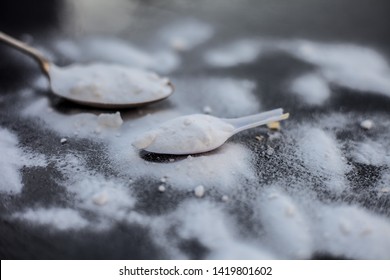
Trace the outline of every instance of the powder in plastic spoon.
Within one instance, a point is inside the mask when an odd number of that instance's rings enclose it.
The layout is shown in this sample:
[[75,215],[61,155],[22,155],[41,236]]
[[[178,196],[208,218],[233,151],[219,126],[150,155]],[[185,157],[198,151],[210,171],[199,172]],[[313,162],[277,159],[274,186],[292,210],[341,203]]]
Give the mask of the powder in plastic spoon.
[[133,144],[136,148],[155,153],[168,154],[189,154],[209,151],[218,147],[224,143],[232,134],[234,129],[233,125],[229,124],[218,118],[212,116],[200,114],[193,114],[195,115],[184,116],[166,122],[160,127],[145,134],[136,140]]

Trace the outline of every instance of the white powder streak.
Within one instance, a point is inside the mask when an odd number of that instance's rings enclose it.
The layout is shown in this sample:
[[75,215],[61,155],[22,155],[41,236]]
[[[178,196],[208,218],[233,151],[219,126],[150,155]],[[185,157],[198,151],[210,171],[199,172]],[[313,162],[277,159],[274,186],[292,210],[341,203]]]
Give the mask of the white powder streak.
[[[119,131],[123,121],[119,113],[104,113],[97,115],[89,113],[79,113],[64,115],[50,109],[49,101],[47,97],[40,97],[42,98],[37,98],[25,107],[22,112],[22,116],[27,117],[35,117],[57,132],[62,136],[89,138],[94,138],[94,140],[101,141],[102,137],[114,135]],[[61,126],[57,124],[61,122]]]
[[0,192],[8,194],[19,194],[23,187],[22,181],[22,177],[20,173],[20,169],[24,166],[38,166],[42,167],[47,165],[46,158],[42,155],[22,150],[19,146],[18,138],[8,130],[0,127],[0,150],[2,155],[0,158],[0,174],[2,175],[2,179],[0,181]]
[[63,208],[40,208],[36,209],[28,209],[23,212],[18,212],[12,215],[13,218],[24,220],[29,222],[43,226],[51,226],[58,230],[64,231],[71,230],[79,230],[84,228],[88,226],[88,221],[79,214],[76,210]]
[[254,62],[255,59],[259,56],[262,51],[261,45],[260,41],[256,40],[242,39],[218,48],[210,50],[205,53],[204,58],[205,62],[210,65],[216,67],[233,67],[241,64]]
[[[228,215],[219,207],[208,201],[194,199],[183,203],[173,212],[165,216],[155,218],[145,217],[135,213],[129,216],[129,221],[141,224],[150,227],[153,233],[152,237],[156,243],[163,248],[165,252],[173,258],[186,258],[179,248],[181,240],[196,240],[210,252],[206,255],[206,259],[271,259],[276,258],[267,249],[253,241],[239,238],[236,223],[233,218]],[[172,233],[178,237],[172,239]]]
[[383,145],[373,141],[369,140],[365,142],[357,143],[353,149],[352,153],[352,157],[354,161],[359,163],[376,166],[387,165],[390,163],[390,155]]
[[[217,78],[192,78],[188,79],[176,80],[174,82],[178,91],[174,94],[170,100],[177,106],[177,110],[181,111],[185,114],[202,112],[206,105],[207,106],[213,109],[211,113],[216,116],[221,117],[236,117],[245,116],[250,114],[257,113],[261,110],[261,105],[255,95],[256,85],[253,81],[239,79]],[[184,91],[179,92],[180,87]]]
[[77,206],[82,209],[88,210],[95,214],[98,214],[100,219],[109,224],[113,222],[113,220],[120,220],[125,218],[128,213],[135,205],[135,199],[131,194],[128,187],[121,182],[113,180],[108,180],[99,175],[91,176],[86,175],[85,178],[77,178],[73,183],[67,182],[65,188],[76,196]]
[[369,213],[368,211],[355,206],[340,206],[330,205],[322,207],[316,206],[318,219],[315,235],[317,240],[316,241],[317,251],[330,253],[336,256],[346,256],[347,258],[362,259],[390,259],[390,224],[388,219]]
[[61,54],[74,61],[79,63],[94,62],[102,62],[120,64],[136,68],[154,70],[160,72],[167,73],[176,69],[180,64],[180,59],[175,53],[168,49],[166,50],[162,49],[157,52],[146,52],[123,40],[110,37],[94,37],[77,41],[65,40],[62,39],[54,42],[54,46]]
[[292,42],[286,42],[279,45],[279,47],[294,55],[300,59],[318,66],[325,78],[330,82],[360,91],[379,93],[390,96],[390,68],[384,57],[379,53],[374,50],[364,47],[354,45],[342,44],[322,44],[303,40],[290,43]]
[[[181,158],[172,162],[156,163],[145,161],[131,145],[136,136],[153,126],[180,115],[201,112],[206,105],[212,108],[212,114],[223,117],[236,117],[258,112],[260,107],[254,95],[255,83],[242,80],[216,78],[188,78],[175,81],[177,92],[169,99],[171,107],[154,112],[152,108],[144,110],[153,113],[149,116],[136,115],[130,112],[122,115],[124,123],[114,131],[122,134],[119,138],[112,131],[98,134],[94,131],[97,124],[97,116],[91,115],[83,122],[84,115],[62,115],[54,112],[47,118],[48,103],[43,99],[32,105],[25,111],[26,115],[40,118],[48,127],[66,136],[74,132],[75,121],[83,123],[78,135],[102,142],[106,146],[109,157],[107,164],[120,175],[118,181],[90,171],[77,155],[69,155],[63,160],[69,162],[59,170],[69,177],[75,174],[85,177],[65,180],[62,184],[75,198],[75,207],[97,215],[100,220],[88,223],[95,228],[111,226],[110,219],[116,221],[124,219],[131,224],[139,224],[150,230],[152,240],[172,258],[189,258],[181,249],[182,241],[194,239],[209,250],[206,258],[228,259],[297,258],[310,257],[312,253],[329,253],[354,258],[389,258],[389,219],[356,206],[326,205],[307,194],[309,186],[294,187],[294,182],[280,183],[278,187],[291,191],[295,195],[273,188],[264,192],[265,187],[255,175],[252,151],[237,143],[229,143],[212,153],[195,157]],[[324,78],[324,84],[312,83],[322,89],[319,95],[308,101],[319,106],[327,100],[326,83],[330,82],[360,90],[387,92],[388,65],[382,56],[370,49],[336,44],[320,44],[304,41],[286,43],[285,50],[302,60],[318,67],[311,75]],[[310,173],[303,181],[314,177],[321,180],[333,192],[348,191],[345,175],[349,170],[333,131],[352,125],[351,115],[331,114],[316,121],[315,125],[301,125],[292,130],[284,130],[284,134],[291,142],[285,141],[286,149],[274,153],[280,153],[287,150],[290,154],[279,154],[291,160],[291,165],[303,165]],[[138,213],[133,210],[135,200],[131,194],[131,187],[122,178],[155,180],[157,188],[161,178],[168,178],[164,183],[172,190],[193,193],[195,186],[202,185],[208,192],[204,198],[198,199],[193,195],[171,212],[158,216]],[[259,234],[249,232],[245,238],[239,230],[245,230],[225,208],[235,204],[237,197],[253,206],[256,213],[253,226],[262,230]],[[388,159],[381,156],[378,151],[388,143],[372,139],[374,145],[366,139],[355,145],[359,152],[352,155],[355,161],[376,165],[388,165]],[[389,174],[383,173],[374,190],[380,195],[387,195]],[[46,212],[39,212],[29,220],[39,223],[57,223],[54,219],[34,217],[36,216],[51,217]],[[229,195],[229,203],[208,201],[216,193]],[[262,186],[259,200],[253,201],[253,188]],[[308,92],[302,90],[303,101],[307,103]],[[168,191],[160,194],[156,187],[156,195],[169,195]],[[374,119],[378,125],[384,123]]]
[[18,141],[16,137],[6,129],[0,128],[0,148],[2,155],[0,158],[0,172],[2,175],[2,180],[0,180],[0,191],[7,193],[19,193],[22,188],[21,174],[20,176],[19,170],[22,166],[21,160],[22,158],[22,154],[18,147]]
[[169,182],[174,188],[191,190],[198,185],[211,186],[217,189],[226,190],[233,190],[245,180],[254,181],[254,173],[250,162],[251,156],[249,150],[239,144],[227,143],[216,151],[210,154],[193,157],[188,157],[182,160],[161,164],[154,163],[145,161],[139,157],[138,152],[135,148],[130,147],[131,140],[135,136],[131,130],[122,133],[121,138],[111,139],[114,141],[110,146],[110,152],[115,168],[124,175],[134,178],[152,178],[156,180],[165,176],[169,178]]
[[[312,75],[316,75],[320,72],[322,81],[304,76],[302,81],[297,82],[307,84],[302,92],[303,85],[297,86],[305,102],[310,105],[321,105],[329,97],[326,82],[333,83],[356,90],[365,92],[381,94],[390,96],[390,67],[385,57],[375,50],[369,48],[356,45],[339,43],[321,43],[304,40],[287,41],[283,40],[245,39],[241,39],[229,43],[224,46],[207,51],[204,55],[205,62],[212,66],[219,67],[233,67],[239,64],[252,62],[260,55],[269,55],[277,50],[286,52],[306,62],[319,67]],[[314,92],[309,93],[309,87],[318,90],[318,95]]]
[[298,158],[303,160],[303,162],[307,169],[313,173],[314,175],[323,177],[326,181],[326,185],[332,190],[337,192],[341,191],[345,188],[344,175],[348,169],[346,164],[343,159],[337,143],[333,136],[319,128],[315,128],[307,126],[302,126],[297,133],[298,139]]
[[319,75],[313,73],[309,73],[299,77],[292,81],[291,88],[292,92],[298,96],[299,96],[301,101],[308,105],[313,105],[317,106],[322,105],[329,98],[330,94],[330,90],[326,81]]
[[188,51],[205,42],[212,37],[214,31],[212,27],[206,23],[193,19],[184,19],[176,22],[162,28],[159,32],[159,36],[161,40],[175,49],[179,51]]
[[313,251],[313,239],[309,224],[307,217],[297,202],[290,197],[274,187],[269,187],[262,193],[255,206],[256,212],[256,219],[262,226],[261,232],[264,232],[265,243],[275,250],[281,258],[294,259],[309,259]]

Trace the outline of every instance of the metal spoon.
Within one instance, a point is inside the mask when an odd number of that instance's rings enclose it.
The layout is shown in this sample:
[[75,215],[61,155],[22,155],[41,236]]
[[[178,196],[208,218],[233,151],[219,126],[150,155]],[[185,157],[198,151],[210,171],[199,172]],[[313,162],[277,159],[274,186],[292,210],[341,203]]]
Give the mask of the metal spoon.
[[65,67],[59,67],[52,63],[38,50],[0,31],[0,41],[5,43],[30,56],[37,61],[43,74],[45,74],[49,81],[51,91],[57,95],[73,102],[93,107],[104,108],[124,108],[135,107],[144,105],[162,100],[170,96],[174,90],[172,83],[166,78],[161,78],[155,73],[138,69],[112,64],[93,64],[81,65],[75,64]]
[[287,119],[290,115],[287,113],[283,114],[283,108],[273,110],[240,118],[226,119],[203,114],[197,114],[179,117],[175,119],[167,121],[157,128],[140,136],[133,144],[136,148],[149,152],[161,154],[182,155],[194,154],[206,152],[213,150],[221,146],[233,135],[247,129],[270,123]]

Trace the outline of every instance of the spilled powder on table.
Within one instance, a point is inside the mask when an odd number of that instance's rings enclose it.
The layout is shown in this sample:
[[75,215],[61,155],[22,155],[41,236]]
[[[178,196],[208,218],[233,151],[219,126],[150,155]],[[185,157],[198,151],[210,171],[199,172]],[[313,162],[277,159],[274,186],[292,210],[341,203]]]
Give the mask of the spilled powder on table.
[[23,187],[22,180],[22,174],[20,173],[20,169],[25,166],[27,167],[38,166],[43,167],[47,165],[44,155],[39,154],[23,149],[19,146],[19,142],[17,136],[11,132],[7,129],[0,127],[0,150],[2,155],[0,158],[0,174],[2,175],[2,179],[0,181],[0,192],[8,194],[16,194],[20,193]]
[[[101,113],[98,115],[90,113],[78,113],[67,115],[62,114],[52,110],[50,110],[49,100],[45,97],[37,98],[22,111],[22,116],[27,117],[33,116],[42,122],[51,129],[57,131],[62,137],[67,136],[71,137],[92,138],[98,140],[107,135],[117,134],[123,122],[119,112],[113,113]],[[61,123],[61,126],[56,124]]]
[[310,73],[298,77],[293,80],[291,84],[291,89],[292,93],[296,94],[305,105],[310,105],[319,106],[323,104],[330,96],[330,90],[328,84],[319,74]]
[[384,147],[381,143],[376,142],[369,140],[365,142],[360,142],[356,143],[354,148],[352,152],[352,159],[356,162],[363,164],[376,166],[389,165],[390,163],[390,157],[389,150]]
[[63,25],[65,29],[72,34],[76,33],[87,34],[91,34],[107,33],[116,34],[124,31],[128,29],[130,25],[134,20],[133,14],[138,10],[138,3],[125,0],[107,1],[101,0],[87,1],[69,0],[63,3],[62,7],[69,15],[63,19],[65,21]]
[[171,96],[170,101],[176,105],[178,110],[184,114],[195,113],[202,112],[206,106],[212,108],[212,115],[225,118],[232,117],[238,117],[258,113],[261,109],[261,105],[255,95],[256,89],[256,83],[252,81],[243,79],[221,78],[211,78],[201,77],[199,78],[194,78],[174,79],[174,83],[179,91],[181,87],[183,92],[177,92]]
[[228,44],[224,46],[209,50],[204,54],[204,59],[206,63],[212,66],[217,67],[233,67],[241,64],[254,62],[256,60],[263,50],[261,46],[261,41],[257,40],[242,39]]
[[323,178],[325,184],[333,191],[339,192],[345,189],[345,178],[344,174],[348,171],[348,167],[337,142],[334,136],[330,132],[326,132],[319,128],[307,126],[302,126],[297,132],[298,141],[297,158],[302,160],[306,168],[315,176],[319,176]]
[[[229,142],[210,154],[176,159],[171,162],[156,163],[145,160],[130,144],[139,134],[170,119],[186,114],[201,112],[205,106],[209,106],[214,116],[229,117],[241,116],[260,111],[261,106],[254,95],[256,84],[246,80],[215,78],[179,78],[175,80],[178,92],[169,99],[169,106],[163,106],[158,111],[154,108],[144,108],[143,113],[131,112],[122,113],[123,124],[119,125],[112,131],[97,133],[98,116],[91,114],[86,115],[75,112],[70,116],[52,112],[49,118],[45,114],[50,108],[46,98],[39,99],[25,107],[24,116],[37,119],[48,128],[63,136],[74,133],[77,121],[81,124],[76,137],[89,139],[103,144],[108,157],[106,164],[115,171],[115,179],[89,170],[81,155],[70,155],[66,160],[68,165],[60,167],[61,156],[56,165],[63,175],[67,175],[61,185],[75,196],[74,209],[95,213],[97,220],[87,222],[93,228],[110,228],[109,220],[141,225],[149,230],[152,241],[171,258],[191,258],[182,248],[183,241],[196,240],[205,248],[205,258],[232,259],[308,258],[315,253],[328,253],[354,258],[389,258],[389,220],[385,215],[375,214],[373,210],[345,205],[340,193],[349,194],[351,184],[345,176],[350,170],[344,158],[359,159],[351,157],[355,143],[370,143],[369,138],[381,144],[374,146],[374,151],[389,144],[367,134],[364,138],[353,143],[343,142],[336,137],[338,132],[349,129],[357,129],[362,133],[368,133],[360,129],[357,114],[326,113],[316,119],[301,123],[292,121],[282,131],[278,140],[270,140],[269,144],[275,145],[273,155],[278,169],[268,168],[266,159],[261,156],[261,147],[251,145],[247,147],[238,143]],[[192,194],[167,213],[156,215],[149,215],[136,209],[137,198],[132,196],[132,188],[137,186],[129,183],[129,177],[133,180],[151,179],[156,185],[148,186],[161,196],[171,194],[157,192],[162,178],[166,178],[165,184],[173,191]],[[338,74],[349,74],[353,79],[351,64],[346,60],[331,59],[328,64],[319,58],[316,51],[314,55],[297,53],[295,42],[288,45],[288,52],[293,53],[300,59],[318,66],[314,74],[319,73],[325,77],[327,82],[339,82],[331,76]],[[259,214],[251,218],[255,230],[251,231],[242,225],[248,217],[236,212],[237,208],[229,208],[236,204],[244,205]],[[322,201],[321,193],[314,186],[313,181],[319,182],[339,200],[334,204]],[[385,196],[388,177],[386,169],[380,174],[375,190]],[[367,162],[389,166],[387,159],[380,159],[379,155],[371,151],[372,158],[365,155]],[[193,189],[202,184],[207,190],[207,196],[201,199],[194,198]],[[378,124],[378,130],[383,125],[381,136],[386,135],[386,119],[367,116]],[[369,68],[376,73],[384,69],[373,55],[369,55],[374,60]],[[374,89],[373,84],[368,75],[362,83],[367,88]],[[309,43],[321,55],[325,52],[321,44]],[[279,183],[270,185],[264,182],[266,175]],[[223,194],[229,196],[229,203],[224,203],[220,199]],[[73,181],[70,177],[74,174],[85,177]],[[56,221],[47,218],[45,223],[55,225]],[[109,203],[117,198],[120,203],[116,206]],[[279,173],[279,169],[288,168],[291,172]],[[122,198],[107,196],[111,191]],[[322,70],[332,71],[336,73],[325,75]],[[344,53],[346,49],[336,48],[337,52]],[[352,78],[348,84],[358,86]],[[38,223],[42,218],[30,218]]]
[[65,208],[39,208],[35,209],[31,208],[26,210],[22,212],[17,212],[12,215],[12,218],[25,221],[45,227],[50,226],[55,229],[63,231],[74,230],[79,230],[87,227],[89,223],[87,219],[82,217],[78,211],[73,209]]
[[[184,240],[196,240],[203,246],[207,248],[206,259],[274,259],[275,257],[272,253],[263,246],[250,239],[244,240],[240,237],[234,219],[221,208],[210,201],[194,199],[182,202],[175,210],[165,216],[155,217],[145,216],[141,214],[132,213],[128,218],[129,222],[143,225],[149,227],[154,237],[154,241],[167,253],[169,258],[189,258],[180,249],[180,243]],[[177,238],[172,238],[172,236],[177,236]]]
[[105,229],[110,227],[114,222],[124,219],[133,208],[135,204],[135,199],[132,195],[128,187],[124,183],[119,180],[110,179],[106,179],[100,175],[90,176],[84,178],[79,178],[72,183],[68,182],[65,183],[64,187],[69,192],[75,195],[76,202],[76,206],[80,209],[91,212],[92,214],[97,216],[98,221],[94,226],[97,228]]
[[54,48],[61,54],[76,63],[99,62],[114,63],[136,68],[153,70],[163,73],[168,73],[178,68],[180,64],[180,59],[171,49],[161,49],[158,51],[146,51],[133,45],[129,42],[115,38],[109,37],[93,37],[91,38],[80,39],[75,41],[60,39],[54,42]]
[[390,196],[390,171],[388,170],[384,172],[383,172],[376,185],[375,188],[379,196]]
[[[232,67],[242,63],[247,63],[254,62],[260,55],[264,56],[272,54],[278,51],[282,51],[294,56],[301,61],[315,65],[317,69],[293,82],[298,84],[291,89],[299,95],[308,105],[322,105],[330,96],[327,84],[331,83],[356,90],[361,92],[381,94],[390,96],[390,66],[386,58],[380,53],[372,48],[357,45],[341,43],[322,43],[305,40],[275,40],[256,38],[251,39],[237,39],[229,43],[224,46],[206,51],[204,55],[204,59],[207,64],[217,67]],[[296,86],[300,91],[294,90]],[[317,76],[320,72],[321,76]]]
[[285,50],[299,59],[318,66],[324,77],[330,82],[359,91],[378,93],[385,95],[390,96],[390,67],[384,56],[372,49],[365,47],[349,44],[331,44],[319,43],[302,40],[280,43],[279,47]]
[[390,224],[388,218],[379,216],[371,213],[365,209],[356,206],[340,205],[324,205],[322,206],[316,206],[315,211],[318,217],[315,222],[314,231],[314,235],[316,238],[316,250],[319,252],[326,252],[338,256],[342,255],[348,258],[357,259],[390,259]]
[[293,200],[293,198],[279,190],[277,187],[270,186],[259,194],[259,198],[255,202],[254,208],[256,212],[255,221],[263,227],[258,231],[262,234],[266,244],[279,254],[280,258],[295,259],[309,259],[313,251],[313,238],[310,229],[310,224],[305,213],[303,212],[299,203]]
[[158,35],[160,39],[175,50],[178,51],[188,51],[205,42],[211,38],[214,32],[213,28],[208,24],[204,22],[194,19],[183,19],[174,22],[168,25],[163,27],[158,31]]

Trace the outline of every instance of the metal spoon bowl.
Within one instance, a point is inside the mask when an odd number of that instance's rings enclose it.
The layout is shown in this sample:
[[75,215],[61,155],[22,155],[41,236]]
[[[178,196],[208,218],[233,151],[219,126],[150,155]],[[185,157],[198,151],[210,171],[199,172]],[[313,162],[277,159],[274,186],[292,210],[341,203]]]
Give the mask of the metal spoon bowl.
[[93,63],[91,64],[75,64],[65,67],[60,67],[54,64],[36,49],[0,31],[0,41],[1,41],[28,55],[37,61],[43,74],[48,78],[50,86],[51,92],[60,97],[76,103],[92,107],[114,109],[119,109],[143,106],[149,104],[163,100],[170,96],[174,90],[172,83],[166,78],[161,78],[155,73],[139,69],[112,64]]

